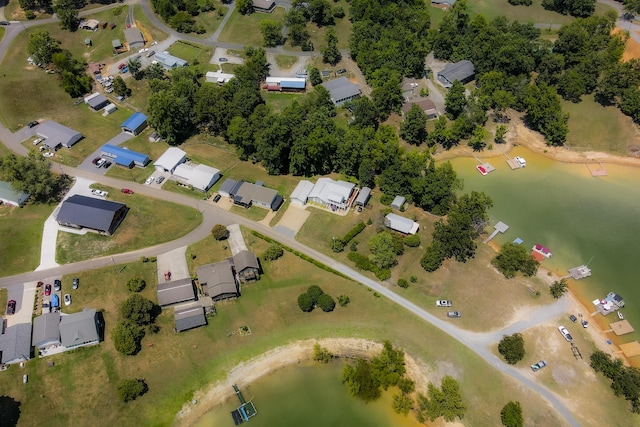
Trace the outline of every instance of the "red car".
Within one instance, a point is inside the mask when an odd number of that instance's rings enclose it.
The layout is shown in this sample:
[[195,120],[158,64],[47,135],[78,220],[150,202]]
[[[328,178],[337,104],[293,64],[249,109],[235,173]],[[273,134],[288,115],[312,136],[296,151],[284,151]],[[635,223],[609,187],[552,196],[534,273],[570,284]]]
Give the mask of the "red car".
[[127,188],[123,188],[121,191],[126,194],[134,194],[133,190]]
[[118,69],[120,69],[120,70],[125,67],[125,63],[122,63],[118,65]]
[[12,315],[15,314],[16,305],[16,301],[14,300],[9,300],[8,303],[7,307],[6,314]]
[[46,284],[45,287],[45,296],[50,296],[51,292],[51,286],[50,284]]

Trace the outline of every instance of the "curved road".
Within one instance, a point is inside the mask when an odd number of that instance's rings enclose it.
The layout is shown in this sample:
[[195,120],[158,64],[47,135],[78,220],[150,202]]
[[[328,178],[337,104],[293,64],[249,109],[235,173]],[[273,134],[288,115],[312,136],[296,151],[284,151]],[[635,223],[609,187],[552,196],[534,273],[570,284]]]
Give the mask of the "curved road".
[[[516,332],[554,318],[566,312],[568,300],[562,300],[539,310],[526,321],[512,325],[502,330],[484,334],[465,331],[431,314],[419,306],[390,290],[381,284],[338,262],[328,256],[302,244],[263,225],[223,210],[208,202],[196,200],[189,197],[139,184],[102,176],[70,167],[60,166],[61,172],[74,176],[87,178],[115,188],[128,187],[141,194],[196,208],[203,213],[203,222],[196,229],[179,239],[163,244],[130,252],[64,265],[54,268],[0,278],[0,287],[23,287],[22,283],[36,280],[41,277],[67,274],[137,260],[142,255],[153,256],[184,246],[208,236],[213,225],[217,223],[228,225],[236,223],[257,231],[325,264],[379,293],[452,337],[473,351],[494,368],[510,376],[547,400],[564,420],[571,426],[580,425],[555,394],[526,376],[520,371],[506,364],[490,351],[490,345],[496,342],[503,334]],[[55,17],[49,19],[9,26],[0,46],[0,63],[11,42],[20,31],[27,28],[56,21]],[[212,44],[216,42],[212,38],[205,40],[180,34],[168,28],[155,17],[149,8],[148,1],[144,0],[139,3],[152,23],[173,36],[199,43]],[[27,149],[19,143],[23,138],[25,129],[13,135],[8,129],[0,126],[0,139],[13,151],[21,155],[26,154]],[[242,49],[242,45],[218,43],[222,47]],[[82,15],[118,6],[110,5],[82,13]],[[311,56],[307,51],[296,56]],[[130,0],[127,4],[135,4],[138,0]],[[281,53],[279,49],[271,49],[275,53]]]

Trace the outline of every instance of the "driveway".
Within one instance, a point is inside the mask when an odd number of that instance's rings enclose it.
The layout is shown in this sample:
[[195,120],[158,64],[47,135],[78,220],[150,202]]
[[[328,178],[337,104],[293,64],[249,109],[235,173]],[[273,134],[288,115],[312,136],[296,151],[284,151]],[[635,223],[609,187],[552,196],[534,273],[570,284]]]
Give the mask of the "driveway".
[[[228,49],[224,48],[216,48],[212,57],[210,61],[211,64],[216,64],[221,65],[225,63],[236,64],[244,64],[244,59],[232,53],[228,52]],[[223,62],[219,58],[225,58],[228,60]]]
[[[93,159],[101,157],[101,149],[99,148],[88,156],[77,168],[98,175],[104,175],[108,169],[102,168],[97,168],[93,163]],[[118,146],[129,140],[133,138],[133,136],[127,133],[122,132],[119,133],[109,140],[104,143],[107,144]],[[113,159],[107,159],[113,163],[114,163]]]
[[164,275],[165,272],[170,272],[170,279],[171,281],[189,278],[190,276],[186,259],[186,254],[187,246],[183,246],[166,253],[158,255],[157,260],[157,269],[158,283],[163,283],[167,281]]
[[227,227],[229,234],[228,240],[231,251],[234,256],[238,253],[244,250],[248,250],[245,243],[239,224],[232,224]]

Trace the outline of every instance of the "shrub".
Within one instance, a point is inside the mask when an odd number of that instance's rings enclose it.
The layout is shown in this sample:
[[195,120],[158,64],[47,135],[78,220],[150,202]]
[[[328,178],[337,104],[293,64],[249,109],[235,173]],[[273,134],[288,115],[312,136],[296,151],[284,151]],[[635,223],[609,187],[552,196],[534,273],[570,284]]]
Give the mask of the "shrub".
[[357,252],[350,252],[347,256],[348,259],[355,263],[355,265],[359,270],[374,271],[375,267],[369,258]]
[[403,279],[399,279],[397,283],[398,286],[402,288],[408,288],[409,286],[409,284],[407,280]]
[[323,290],[317,285],[313,285],[308,288],[307,293],[311,298],[314,304],[317,304],[319,300],[320,296],[324,294]]
[[386,206],[390,206],[394,199],[394,196],[383,194],[380,199],[381,204],[385,205]]
[[141,349],[141,341],[144,335],[144,330],[141,328],[134,322],[126,318],[115,326],[112,332],[112,337],[116,350],[126,355],[136,355]]
[[218,224],[216,224],[212,229],[212,234],[216,240],[220,241],[228,238],[229,233],[227,229],[224,225]]
[[272,244],[265,252],[263,255],[263,259],[267,261],[272,261],[276,260],[281,257],[284,253],[283,249],[280,245],[276,244]]
[[420,244],[420,238],[418,234],[414,234],[410,236],[409,236],[404,239],[404,244],[409,247],[418,247]]
[[375,276],[380,280],[388,280],[391,276],[391,270],[388,268],[381,268],[383,269],[376,268],[374,272]]
[[342,307],[344,307],[348,305],[350,301],[350,299],[348,296],[344,295],[340,295],[338,298],[338,304]]
[[325,312],[330,312],[334,310],[336,304],[334,300],[330,295],[326,294],[323,294],[319,296],[317,303],[320,308]]
[[145,287],[146,286],[146,282],[141,278],[137,277],[133,277],[127,282],[127,286],[130,291],[133,292],[138,292],[142,291]]
[[333,252],[338,253],[339,253],[343,251],[345,246],[345,242],[341,239],[336,237],[334,237],[328,242],[331,246]]
[[155,306],[153,302],[136,293],[132,295],[126,300],[122,304],[120,308],[120,313],[123,318],[130,320],[140,325],[146,325],[152,323],[153,317],[153,313]]
[[503,425],[507,427],[522,427],[524,424],[521,405],[518,401],[511,401],[502,408],[501,414],[501,420]]
[[550,293],[553,298],[558,299],[564,295],[568,290],[568,287],[566,279],[562,279],[559,281],[555,281],[550,287]]
[[334,356],[329,350],[321,346],[317,343],[315,344],[314,345],[314,355],[313,359],[316,361],[324,363],[328,363]]
[[148,391],[148,387],[146,383],[143,379],[126,379],[118,382],[117,387],[117,395],[124,403],[134,400],[138,397],[144,394]]
[[524,343],[524,339],[520,333],[516,333],[510,336],[505,336],[500,342],[498,346],[498,351],[505,359],[509,364],[513,365],[523,359],[525,354]]
[[350,250],[353,252],[357,251],[358,250],[357,243],[356,241],[352,241],[350,246]]
[[297,300],[299,308],[304,312],[310,312],[313,310],[314,306],[314,302],[312,298],[306,293],[303,293],[299,295]]
[[343,243],[345,244],[350,243],[349,242],[366,228],[366,227],[365,223],[361,221],[348,232],[342,239]]
[[410,282],[412,283],[416,283],[418,279],[415,275],[412,275],[410,278]]

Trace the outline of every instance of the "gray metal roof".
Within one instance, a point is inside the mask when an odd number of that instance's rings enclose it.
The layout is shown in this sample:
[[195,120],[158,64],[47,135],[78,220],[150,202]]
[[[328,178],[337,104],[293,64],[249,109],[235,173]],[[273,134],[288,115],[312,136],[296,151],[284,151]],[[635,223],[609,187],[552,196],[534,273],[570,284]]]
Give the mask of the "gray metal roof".
[[262,203],[271,207],[276,199],[277,191],[269,188],[246,182],[243,182],[241,186],[238,188],[233,196],[243,203],[248,204],[250,201]]
[[50,313],[46,313],[39,316],[34,319],[33,324],[32,342],[35,347],[42,347],[60,342],[60,312],[52,312]]
[[238,289],[234,275],[230,264],[227,260],[220,262],[196,267],[199,284],[205,289],[208,296],[215,299],[216,297],[228,294],[238,294]]
[[8,182],[0,181],[0,200],[5,200],[5,201],[14,203],[18,205],[22,204],[29,197],[28,193],[21,191],[17,191],[13,189],[12,185]]
[[203,307],[198,304],[191,304],[185,307],[175,308],[174,313],[175,329],[180,332],[207,324],[206,318]]
[[356,96],[361,94],[360,88],[356,85],[352,83],[345,77],[341,77],[320,84],[325,87],[330,93],[332,100],[335,102],[351,97]]
[[104,95],[100,94],[90,99],[89,98],[88,104],[92,109],[96,110],[101,108],[105,105],[109,103],[109,101]]
[[405,234],[415,234],[419,226],[416,222],[410,219],[391,213],[385,217],[384,222],[385,226],[397,231],[401,232]]
[[161,306],[166,306],[187,301],[192,301],[196,299],[195,290],[191,278],[178,280],[164,283],[159,283],[157,287],[157,292],[158,304]]
[[80,133],[72,129],[53,121],[46,121],[38,126],[36,132],[40,136],[46,138],[44,145],[52,149],[53,149],[61,145],[66,146],[71,146],[83,136]]
[[405,197],[401,196],[396,196],[392,202],[391,205],[391,207],[396,209],[400,209],[405,202],[406,201]]
[[57,221],[62,224],[70,224],[102,231],[110,232],[116,213],[121,209],[126,208],[126,205],[116,202],[79,195],[73,195],[63,202],[57,217]]
[[475,68],[472,62],[468,60],[462,60],[455,63],[451,63],[446,65],[442,71],[438,73],[438,77],[446,80],[447,82],[452,83],[457,80],[464,83],[467,80],[475,75]]
[[138,28],[125,28],[124,33],[125,37],[130,46],[136,44],[144,44],[144,38],[141,32]]
[[355,201],[355,204],[364,206],[367,202],[369,198],[371,193],[371,189],[368,187],[363,187],[360,191]]
[[68,348],[99,341],[99,333],[95,309],[85,309],[80,312],[62,316],[61,317],[59,329],[63,346]]
[[231,193],[237,182],[236,180],[228,178],[222,184],[219,189],[219,193],[231,194]]
[[252,251],[244,250],[239,252],[233,256],[233,260],[236,271],[240,272],[247,268],[254,268],[259,269],[258,261],[256,256]]
[[29,360],[31,349],[31,335],[32,327],[31,323],[23,323],[8,327],[0,337],[0,352],[2,356],[0,362],[2,363],[9,364]]

